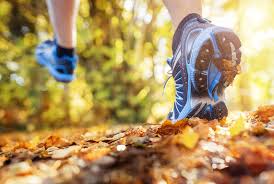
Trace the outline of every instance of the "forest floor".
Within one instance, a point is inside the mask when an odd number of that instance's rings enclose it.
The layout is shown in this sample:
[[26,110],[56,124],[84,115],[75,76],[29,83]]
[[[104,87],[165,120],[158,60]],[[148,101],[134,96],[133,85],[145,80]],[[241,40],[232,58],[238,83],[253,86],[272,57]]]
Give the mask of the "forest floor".
[[13,184],[40,184],[69,183],[84,183],[88,184],[114,183],[121,184],[125,183],[148,184],[152,183],[163,184],[181,183],[210,184],[214,183],[221,184],[237,183],[242,184],[274,184],[274,106],[264,106],[254,112],[242,113],[233,119],[231,117],[221,121],[207,121],[195,118],[178,122],[174,126],[168,121],[163,122],[162,125],[152,125],[134,126],[130,125],[96,126],[85,129],[60,129],[53,132],[9,133],[0,135],[0,183]]

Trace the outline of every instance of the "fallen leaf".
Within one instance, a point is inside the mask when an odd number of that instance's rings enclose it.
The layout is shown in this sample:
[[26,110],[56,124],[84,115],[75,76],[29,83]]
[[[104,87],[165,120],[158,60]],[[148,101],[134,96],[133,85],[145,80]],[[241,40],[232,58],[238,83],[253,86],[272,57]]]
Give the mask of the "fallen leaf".
[[117,140],[125,136],[125,133],[119,133],[117,134],[112,137],[114,139],[112,140]]
[[196,126],[200,124],[207,124],[210,122],[208,120],[202,119],[195,117],[191,118],[188,120],[188,123],[191,127]]
[[233,137],[233,136],[237,136],[238,135],[245,130],[245,120],[243,116],[239,116],[241,117],[237,119],[229,128],[230,135]]
[[42,184],[44,183],[42,178],[38,176],[32,175],[28,175],[30,176],[18,177],[10,178],[4,183],[9,184]]
[[153,143],[159,142],[161,139],[160,137],[152,137],[154,138],[149,138],[149,141]]
[[259,121],[259,122],[252,123],[250,126],[250,132],[255,135],[261,135],[265,133],[266,131],[265,124],[263,122]]
[[53,147],[49,147],[46,151],[50,154],[52,154],[52,152],[59,149],[58,147],[52,146]]
[[1,155],[0,158],[0,166],[1,168],[4,164],[6,160],[7,160],[9,159],[5,156]]
[[23,148],[24,149],[33,149],[34,147],[30,142],[22,141],[18,143],[14,148],[14,150]]
[[106,142],[110,143],[118,140],[124,137],[125,137],[125,133],[119,133],[117,134],[116,134],[111,137],[103,137],[99,140],[98,141],[98,142],[103,141],[101,142]]
[[159,127],[156,133],[162,135],[170,135],[180,133],[183,128],[184,128],[188,121],[188,119],[184,119],[182,120],[181,120],[173,124],[172,123],[170,120],[166,120],[162,125],[163,126]]
[[199,124],[193,128],[195,132],[197,132],[199,134],[200,138],[205,139],[209,137],[210,129],[209,131],[210,126],[207,124],[201,123]]
[[54,159],[62,159],[66,158],[79,151],[81,147],[76,145],[72,146],[71,146],[67,148],[61,149],[59,149],[52,151],[52,153],[51,157]]
[[265,129],[272,135],[274,135],[274,121],[271,122],[267,124]]
[[186,118],[181,120],[180,120],[175,123],[174,122],[174,126],[179,127],[181,127],[185,125],[188,121],[188,119]]
[[37,145],[39,146],[37,147],[41,147],[45,146],[43,147],[48,148],[54,146],[60,148],[65,147],[71,145],[71,144],[67,139],[59,137],[59,136],[52,135],[48,137],[41,143]]
[[147,136],[141,137],[134,137],[136,136],[132,137],[134,136],[130,137],[127,139],[127,144],[131,144],[135,146],[136,147],[141,147],[145,146],[145,144],[150,142],[149,138]]
[[185,147],[189,149],[193,149],[197,144],[199,139],[199,134],[195,132],[194,131],[190,126],[186,126],[183,130],[181,134],[179,134],[175,135],[173,139],[173,143],[178,144],[184,145]]
[[112,150],[109,148],[97,148],[96,150],[92,150],[92,151],[84,155],[83,157],[85,160],[89,160],[90,161],[95,160],[103,156],[104,156],[110,152]]
[[97,135],[98,137],[97,133],[93,132],[87,132],[83,135],[81,136],[83,137],[85,141],[95,141],[96,143]]
[[3,147],[8,144],[8,140],[6,138],[2,137],[0,139],[0,147]]
[[274,116],[274,105],[271,105],[267,106],[263,106],[258,108],[258,110],[253,113],[252,114],[257,117],[263,122],[266,123],[270,121]]
[[173,123],[169,120],[167,119],[162,122],[162,127],[167,126],[173,125],[171,124]]

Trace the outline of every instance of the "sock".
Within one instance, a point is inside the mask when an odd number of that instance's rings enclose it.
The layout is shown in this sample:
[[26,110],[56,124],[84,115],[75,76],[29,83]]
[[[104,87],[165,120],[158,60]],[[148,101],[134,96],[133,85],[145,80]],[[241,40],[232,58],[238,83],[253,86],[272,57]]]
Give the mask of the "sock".
[[75,53],[75,48],[65,48],[57,44],[57,47],[56,52],[58,57],[68,56],[73,57]]

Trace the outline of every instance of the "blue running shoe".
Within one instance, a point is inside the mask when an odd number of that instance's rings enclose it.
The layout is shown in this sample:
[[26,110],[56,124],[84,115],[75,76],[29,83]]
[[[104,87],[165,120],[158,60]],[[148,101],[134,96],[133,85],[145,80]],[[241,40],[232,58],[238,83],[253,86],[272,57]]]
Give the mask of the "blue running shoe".
[[78,59],[78,58],[75,54],[73,57],[67,56],[58,57],[56,54],[56,42],[51,40],[47,40],[39,45],[36,49],[36,54],[37,62],[41,65],[47,68],[49,72],[57,81],[66,83],[70,82],[75,78],[74,74],[74,70],[76,66]]
[[231,29],[216,26],[212,24],[206,19],[201,18],[201,16],[197,14],[190,14],[181,22],[177,29],[173,38],[173,43],[172,47],[173,53],[173,58],[167,61],[171,69],[173,79],[174,77],[176,92],[176,97],[173,110],[169,113],[168,118],[173,122],[192,117],[197,117],[210,120],[215,119],[221,119],[227,115],[228,111],[223,98],[224,89],[231,84],[235,77],[239,72],[241,56],[241,53],[239,49],[241,47],[241,43],[239,39]]

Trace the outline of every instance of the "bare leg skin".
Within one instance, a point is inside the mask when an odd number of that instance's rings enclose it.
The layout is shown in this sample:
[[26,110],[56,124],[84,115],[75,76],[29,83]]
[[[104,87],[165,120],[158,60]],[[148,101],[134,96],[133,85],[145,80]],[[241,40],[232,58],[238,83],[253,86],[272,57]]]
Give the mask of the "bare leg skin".
[[49,12],[51,22],[53,26],[54,31],[57,41],[58,45],[59,45],[65,48],[74,48],[76,45],[76,19],[79,7],[80,0],[47,0],[47,4]]
[[196,13],[201,15],[202,13],[202,4],[201,0],[163,0],[164,3],[168,10],[172,20],[173,25],[175,28],[176,29],[181,21],[182,21],[184,17],[191,13]]

